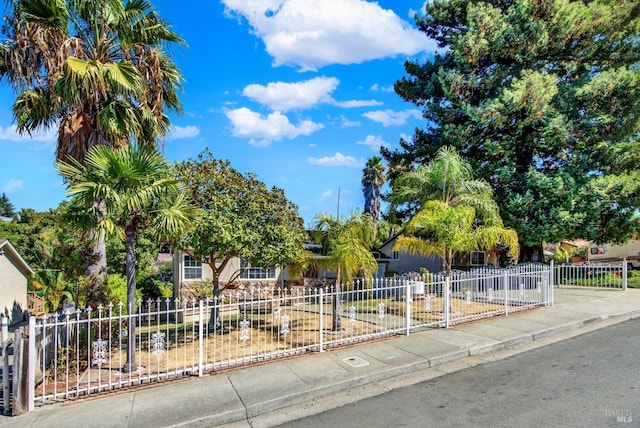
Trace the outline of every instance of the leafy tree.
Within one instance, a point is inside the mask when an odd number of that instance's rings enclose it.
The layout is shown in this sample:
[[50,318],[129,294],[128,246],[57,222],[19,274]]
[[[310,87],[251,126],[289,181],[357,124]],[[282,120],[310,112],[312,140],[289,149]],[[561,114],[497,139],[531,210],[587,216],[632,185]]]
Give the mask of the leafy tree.
[[355,212],[345,219],[337,219],[327,214],[317,216],[314,232],[315,241],[322,245],[322,255],[327,257],[321,262],[335,271],[336,276],[335,289],[336,297],[332,302],[333,313],[332,330],[341,330],[341,318],[340,297],[342,284],[351,284],[354,278],[358,275],[372,276],[377,271],[377,263],[371,252],[375,239],[375,228],[371,216]]
[[[208,149],[199,154],[198,158],[180,162],[175,165],[176,172],[199,211],[194,227],[177,245],[192,257],[207,262],[213,274],[213,296],[218,297],[243,271],[237,270],[227,284],[220,283],[220,275],[234,258],[239,257],[255,267],[285,266],[296,261],[305,238],[303,220],[299,217],[297,206],[286,198],[283,190],[275,187],[269,189],[252,174],[244,175],[232,168],[229,161],[216,160]],[[215,310],[211,318],[212,325],[218,326]]]
[[362,184],[365,201],[364,205],[364,213],[370,215],[376,228],[380,219],[381,205],[381,188],[385,182],[386,178],[385,173],[385,167],[382,163],[382,159],[376,155],[367,160],[365,167],[363,170]]
[[[478,176],[491,184],[505,224],[515,229],[524,247],[522,258],[531,258],[534,250],[541,252],[541,242],[572,238],[618,241],[628,238],[627,229],[611,227],[629,220],[640,203],[638,188],[622,190],[629,196],[619,200],[611,194],[599,200],[590,193],[600,180],[630,184],[625,175],[637,176],[640,115],[640,77],[638,70],[640,55],[640,3],[633,0],[608,1],[528,0],[471,2],[459,0],[440,0],[426,3],[426,16],[416,19],[420,29],[444,49],[424,62],[406,62],[407,75],[396,83],[395,90],[404,99],[421,107],[428,126],[416,130],[411,141],[401,140],[399,151],[381,150],[390,166],[429,162],[441,146],[452,146],[470,160]],[[607,214],[620,207],[620,217]]]
[[[77,221],[82,227],[103,231],[107,234],[117,233],[125,243],[125,255],[127,288],[127,310],[130,315],[135,314],[137,301],[136,294],[136,261],[135,256],[136,242],[145,229],[154,230],[159,241],[169,236],[177,237],[190,225],[191,208],[178,182],[172,176],[170,167],[164,158],[154,150],[137,145],[115,150],[105,146],[96,146],[89,151],[84,165],[72,158],[69,162],[59,162],[56,167],[69,184],[67,194],[72,196],[71,204],[76,209]],[[135,352],[135,322],[128,322],[128,344],[127,361],[123,370],[136,371]],[[106,210],[101,213],[94,203],[95,199],[104,201]]]
[[[43,128],[58,126],[57,160],[67,162],[73,159],[82,162],[92,146],[124,147],[133,139],[142,145],[155,146],[155,139],[169,131],[169,121],[164,109],[180,111],[181,107],[177,96],[182,80],[180,72],[163,48],[168,44],[184,43],[147,1],[99,0],[92,1],[76,0],[7,0],[8,12],[1,30],[6,39],[0,46],[0,78],[6,78],[16,91],[17,98],[13,106],[13,112],[19,133],[28,133]],[[94,251],[100,256],[88,272],[99,276],[106,272],[106,251],[102,237],[98,237]],[[95,201],[97,207],[102,207],[101,201]]]
[[7,217],[13,217],[15,214],[15,209],[13,205],[10,201],[9,199],[3,191],[2,196],[0,196],[0,216]]

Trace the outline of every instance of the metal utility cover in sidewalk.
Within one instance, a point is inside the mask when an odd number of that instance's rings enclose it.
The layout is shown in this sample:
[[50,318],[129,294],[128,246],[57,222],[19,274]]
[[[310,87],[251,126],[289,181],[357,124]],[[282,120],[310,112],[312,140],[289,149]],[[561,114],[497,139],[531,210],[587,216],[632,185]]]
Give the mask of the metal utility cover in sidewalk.
[[362,367],[370,364],[370,363],[362,358],[355,356],[354,356],[346,358],[342,360],[353,367]]

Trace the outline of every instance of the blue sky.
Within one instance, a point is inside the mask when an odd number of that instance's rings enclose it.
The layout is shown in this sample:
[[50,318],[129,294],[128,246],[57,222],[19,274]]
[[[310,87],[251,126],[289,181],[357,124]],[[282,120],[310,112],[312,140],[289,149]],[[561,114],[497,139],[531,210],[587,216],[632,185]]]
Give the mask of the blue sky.
[[[232,166],[243,173],[252,172],[268,185],[283,188],[287,197],[296,204],[307,226],[320,213],[336,214],[340,192],[340,214],[363,208],[361,183],[362,169],[368,158],[379,153],[379,146],[396,147],[401,137],[410,138],[415,128],[425,126],[420,111],[393,93],[393,83],[405,75],[403,64],[406,59],[423,59],[435,52],[436,44],[416,29],[413,16],[424,11],[425,0],[235,0],[179,2],[174,0],[151,0],[161,14],[186,41],[187,47],[173,47],[172,53],[185,78],[181,99],[184,110],[183,115],[171,115],[174,128],[164,141],[166,155],[170,162],[194,158],[207,146],[216,158],[230,160]],[[31,208],[41,211],[56,207],[65,197],[65,189],[53,166],[56,130],[44,130],[30,137],[17,135],[11,113],[14,93],[5,80],[0,85],[0,193],[5,192],[16,209]]]

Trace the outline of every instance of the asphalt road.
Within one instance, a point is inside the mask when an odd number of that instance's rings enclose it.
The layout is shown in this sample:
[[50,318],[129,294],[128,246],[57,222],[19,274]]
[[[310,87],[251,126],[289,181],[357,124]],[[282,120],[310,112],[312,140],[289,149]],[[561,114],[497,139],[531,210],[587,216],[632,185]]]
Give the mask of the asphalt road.
[[480,365],[407,387],[400,388],[381,395],[282,425],[282,427],[434,427],[615,427],[619,428],[640,427],[640,318],[571,338],[501,360]]

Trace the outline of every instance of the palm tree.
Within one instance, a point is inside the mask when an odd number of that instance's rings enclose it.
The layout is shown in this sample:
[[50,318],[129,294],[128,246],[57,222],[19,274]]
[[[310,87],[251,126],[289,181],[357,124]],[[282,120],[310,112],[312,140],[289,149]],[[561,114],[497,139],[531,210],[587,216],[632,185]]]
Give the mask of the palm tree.
[[58,270],[45,269],[37,271],[31,279],[33,287],[37,290],[41,290],[46,312],[54,312],[60,310],[64,302],[73,300],[73,285],[65,280],[63,272]]
[[386,178],[385,173],[385,167],[382,163],[381,157],[373,156],[367,160],[365,167],[363,170],[362,184],[365,201],[364,206],[364,213],[370,215],[373,221],[375,228],[380,220],[381,202],[381,188],[385,182]]
[[[508,245],[513,253],[518,253],[517,236],[514,238],[510,230],[504,229],[497,204],[493,199],[493,192],[488,183],[474,179],[471,165],[459,156],[453,147],[442,147],[431,162],[399,176],[393,186],[391,197],[392,203],[408,203],[416,206],[416,212],[404,231],[410,235],[399,238],[397,249],[404,249],[420,254],[428,255],[437,253],[447,273],[451,273],[451,266],[454,254],[478,249],[479,242],[486,244],[485,248],[492,248],[498,243]],[[492,231],[498,233],[495,238],[503,238],[505,242],[498,239],[491,243],[485,239],[475,238],[472,233],[480,225],[493,228]],[[467,243],[464,236],[453,239],[450,235],[460,232],[469,234]],[[434,216],[442,221],[437,229],[428,216]],[[466,220],[470,216],[475,220],[467,226]],[[434,204],[434,200],[451,209],[447,210],[442,206]],[[423,247],[416,240],[422,240],[424,245],[431,245]],[[457,207],[466,207],[474,210],[463,209],[456,210]],[[412,234],[422,230],[418,236]],[[450,238],[443,239],[446,233]]]
[[335,290],[335,297],[332,304],[333,312],[332,330],[341,330],[340,318],[341,314],[339,301],[341,292],[341,284],[351,284],[354,278],[360,274],[371,276],[377,269],[377,263],[371,252],[375,237],[375,229],[371,218],[367,215],[355,212],[345,219],[337,219],[327,214],[323,214],[317,217],[314,233],[314,239],[322,245],[322,255],[327,257],[321,261],[328,267],[333,269],[336,275]]
[[[71,204],[76,210],[78,222],[86,228],[91,227],[108,234],[117,233],[124,238],[126,253],[125,258],[127,285],[127,309],[130,317],[136,310],[135,250],[136,240],[144,230],[149,229],[154,231],[159,239],[179,236],[191,224],[192,208],[188,203],[178,181],[173,178],[171,168],[165,159],[153,149],[135,145],[118,150],[103,146],[95,146],[88,152],[84,165],[72,158],[67,162],[57,162],[57,169],[70,185],[66,193],[72,196]],[[128,346],[127,359],[123,371],[136,371],[135,354],[135,324],[132,318],[128,324]],[[93,202],[97,200],[104,201],[105,212],[100,212]]]
[[406,224],[404,234],[398,237],[396,248],[423,255],[437,254],[445,267],[447,275],[451,274],[453,260],[457,254],[470,252],[487,248],[492,248],[498,243],[508,246],[513,254],[517,256],[518,244],[517,234],[514,230],[502,227],[501,219],[492,219],[485,223],[479,219],[475,208],[462,204],[451,206],[439,200],[427,201],[423,208]]
[[[58,127],[56,160],[66,162],[74,159],[82,163],[90,149],[97,145],[119,148],[129,145],[133,139],[142,145],[156,146],[156,137],[165,135],[169,128],[169,121],[164,109],[181,111],[177,90],[181,87],[182,77],[177,67],[164,50],[165,44],[184,43],[157,14],[147,0],[38,0],[7,0],[11,15],[6,16],[2,31],[7,41],[0,46],[0,77],[6,77],[18,94],[12,112],[20,133],[29,133],[37,129]],[[89,269],[89,274],[100,276],[106,274],[106,260],[103,236],[96,236],[94,250],[99,256],[97,263]],[[104,210],[103,201],[96,200],[93,204]]]
[[493,192],[491,187],[487,182],[473,179],[473,170],[470,164],[459,156],[453,147],[442,146],[438,151],[431,162],[414,170],[403,173],[395,180],[390,197],[391,202],[397,204],[410,204],[414,206],[416,212],[425,205],[426,201],[439,200],[452,207],[462,204],[474,207],[478,213],[488,221],[499,218],[499,213],[497,205],[493,199]]

